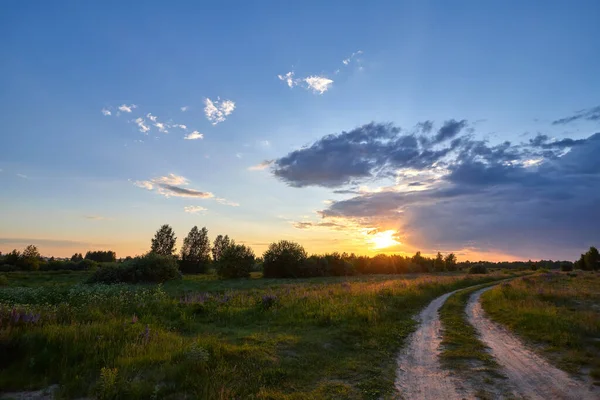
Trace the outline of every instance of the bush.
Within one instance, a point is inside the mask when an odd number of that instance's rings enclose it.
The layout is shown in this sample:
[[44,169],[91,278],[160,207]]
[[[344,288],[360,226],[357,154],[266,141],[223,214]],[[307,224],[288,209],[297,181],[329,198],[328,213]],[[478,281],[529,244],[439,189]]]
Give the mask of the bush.
[[40,265],[40,271],[64,271],[68,270],[73,271],[81,271],[94,269],[98,267],[98,263],[88,259],[83,259],[79,262],[69,261],[62,261],[52,260],[47,262]]
[[560,268],[562,270],[560,271],[568,272],[573,271],[573,266],[572,264],[568,264],[564,263],[566,264],[562,264]]
[[8,286],[8,278],[4,275],[0,275],[0,286]]
[[205,273],[210,265],[209,261],[199,261],[201,262],[191,260],[183,259],[178,261],[179,268],[182,273],[189,274],[196,274]]
[[271,244],[263,256],[263,276],[266,278],[292,278],[301,276],[304,263],[307,257],[306,251],[301,245],[290,241],[283,240],[279,242]]
[[487,268],[483,265],[481,264],[477,264],[472,266],[471,266],[469,270],[469,274],[487,274],[488,272]]
[[178,268],[176,259],[171,256],[158,255],[154,253],[150,253],[144,256],[134,258],[130,261],[119,264],[112,263],[104,265],[100,268],[89,278],[88,283],[104,283],[108,284],[121,283],[138,283],[142,282],[159,283],[174,279],[180,278],[181,274]]
[[219,260],[216,264],[217,270],[217,274],[222,278],[246,278],[250,276],[250,273],[255,264],[255,257],[254,252],[250,248],[240,244],[233,243],[222,249]]
[[10,272],[17,271],[18,269],[15,265],[7,264],[2,264],[4,265],[0,265],[0,272]]

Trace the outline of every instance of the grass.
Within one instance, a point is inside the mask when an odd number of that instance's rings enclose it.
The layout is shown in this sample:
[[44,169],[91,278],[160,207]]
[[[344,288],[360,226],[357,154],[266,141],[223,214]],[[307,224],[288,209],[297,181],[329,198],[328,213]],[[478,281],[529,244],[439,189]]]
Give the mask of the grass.
[[[89,275],[84,272],[62,273],[6,273],[8,284],[0,289],[0,392],[43,388],[56,383],[60,385],[58,398],[93,396],[102,399],[116,398],[295,399],[359,399],[394,398],[395,356],[415,326],[412,316],[436,296],[458,288],[505,277],[501,273],[478,277],[456,274],[409,276],[372,276],[294,280],[251,279],[230,281],[217,280],[213,275],[194,276],[160,286],[138,285],[80,285]],[[27,322],[39,315],[39,322]],[[14,323],[15,312],[22,317]]]
[[483,294],[482,299],[482,306],[492,319],[506,326],[529,342],[559,368],[574,374],[588,375],[600,384],[600,273],[578,271],[574,273],[549,273],[517,279],[509,283],[501,285]]

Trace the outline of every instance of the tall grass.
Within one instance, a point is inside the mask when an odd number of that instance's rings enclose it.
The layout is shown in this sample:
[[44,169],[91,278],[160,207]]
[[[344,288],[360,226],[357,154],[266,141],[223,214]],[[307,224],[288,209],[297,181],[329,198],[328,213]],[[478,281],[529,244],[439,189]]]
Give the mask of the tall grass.
[[[0,391],[40,388],[56,383],[60,384],[58,395],[63,397],[94,396],[101,398],[246,398],[265,399],[390,398],[394,396],[395,355],[416,323],[410,318],[436,296],[451,290],[494,279],[499,276],[470,277],[460,276],[381,277],[330,278],[314,281],[267,280],[259,286],[247,279],[247,287],[233,281],[229,290],[195,291],[193,283],[183,281],[169,291],[160,286],[100,285],[64,285],[27,288],[11,286],[0,290]],[[40,316],[36,322],[15,320],[15,314]],[[216,287],[224,289],[222,281],[213,281]]]
[[589,374],[595,380],[600,381],[600,310],[600,273],[580,271],[576,273],[547,273],[535,276],[525,277],[503,284],[483,294],[482,299],[483,308],[495,320],[507,326],[526,339],[536,344],[535,348],[541,348],[543,353],[563,369],[573,373]]

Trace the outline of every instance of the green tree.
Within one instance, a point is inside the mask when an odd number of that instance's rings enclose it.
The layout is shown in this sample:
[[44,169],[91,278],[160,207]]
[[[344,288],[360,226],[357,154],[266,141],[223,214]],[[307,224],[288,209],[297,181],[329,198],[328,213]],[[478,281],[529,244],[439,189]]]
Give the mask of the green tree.
[[18,266],[25,270],[38,270],[40,265],[41,257],[40,253],[35,245],[28,245],[23,251],[20,258]]
[[175,253],[175,249],[176,239],[175,234],[173,230],[168,224],[164,224],[156,233],[154,237],[151,242],[151,253],[162,255],[170,256]]
[[575,269],[586,270],[585,254],[581,254],[579,259],[576,262],[575,260],[574,267]]
[[82,261],[83,259],[83,257],[81,253],[76,253],[71,257],[71,261],[76,262]]
[[457,258],[455,254],[454,253],[450,253],[444,258],[445,267],[447,271],[456,271],[457,267]]
[[223,253],[224,249],[228,247],[231,243],[230,239],[229,239],[228,235],[222,236],[223,235],[218,235],[215,239],[213,245],[212,251],[213,259],[216,263],[217,262],[219,261],[222,253]]
[[242,244],[235,244],[235,242],[231,241],[228,246],[224,248],[216,265],[218,275],[223,278],[245,278],[249,277],[255,262],[255,255],[252,249]]
[[445,269],[445,264],[444,259],[441,253],[439,252],[438,252],[436,257],[434,260],[434,271],[438,272],[446,270]]
[[181,268],[182,272],[191,273],[205,272],[207,266],[210,262],[210,254],[211,250],[210,241],[208,237],[208,230],[204,227],[199,230],[195,225],[184,240],[182,249],[181,250]]
[[600,254],[597,248],[595,247],[590,247],[590,248],[586,254],[584,255],[584,259],[586,270],[596,270],[600,269]]
[[300,276],[303,265],[307,257],[306,251],[299,243],[283,240],[276,243],[271,243],[268,249],[263,256],[263,276],[267,278],[287,278]]

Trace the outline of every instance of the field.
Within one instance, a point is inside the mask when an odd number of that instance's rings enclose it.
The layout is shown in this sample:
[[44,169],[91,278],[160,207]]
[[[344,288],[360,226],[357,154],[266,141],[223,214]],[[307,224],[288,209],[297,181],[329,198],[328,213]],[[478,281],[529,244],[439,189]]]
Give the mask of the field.
[[86,285],[87,272],[59,272],[14,272],[3,274],[0,298],[0,392],[32,390],[59,384],[58,398],[71,398],[93,396],[101,399],[120,398],[182,398],[315,399],[332,398],[369,399],[394,397],[395,359],[406,338],[416,328],[412,316],[438,295],[455,289],[508,277],[506,272],[478,276],[462,274],[378,275],[301,279],[260,279],[256,273],[250,279],[220,280],[211,274],[191,276],[162,285]]
[[553,274],[544,274],[517,279],[509,283],[504,283],[482,295],[482,306],[492,319],[506,326],[528,341],[534,348],[560,368],[570,373],[594,380],[596,384],[600,384],[600,273],[578,271],[569,273]]

